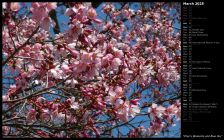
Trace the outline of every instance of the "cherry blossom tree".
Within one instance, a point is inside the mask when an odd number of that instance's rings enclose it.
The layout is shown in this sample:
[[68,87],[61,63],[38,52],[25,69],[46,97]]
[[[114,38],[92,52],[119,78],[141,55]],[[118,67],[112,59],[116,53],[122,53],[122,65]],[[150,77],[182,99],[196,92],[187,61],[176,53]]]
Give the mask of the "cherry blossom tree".
[[[3,93],[2,98],[2,137],[36,137],[40,138],[55,137],[71,138],[76,137],[152,137],[167,131],[179,121],[181,116],[180,89],[180,71],[181,55],[180,26],[180,3],[138,3],[141,8],[133,8],[134,3],[96,3],[74,2],[44,2],[20,3],[14,2],[8,3],[2,2],[2,46]],[[61,31],[59,21],[60,13],[68,18],[68,22],[62,25],[67,27],[65,31]],[[144,116],[145,119],[135,119]],[[126,126],[126,133],[122,130]]]

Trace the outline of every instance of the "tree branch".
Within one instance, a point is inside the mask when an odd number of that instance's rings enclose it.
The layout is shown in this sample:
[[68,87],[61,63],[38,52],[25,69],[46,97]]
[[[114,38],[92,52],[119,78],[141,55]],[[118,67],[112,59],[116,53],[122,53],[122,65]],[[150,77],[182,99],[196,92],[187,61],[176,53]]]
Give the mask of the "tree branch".
[[59,24],[57,19],[56,10],[54,9],[49,12],[49,16],[50,16],[53,21],[54,19],[55,24],[56,24],[54,28],[53,29],[54,33],[56,34],[60,33],[60,31]]

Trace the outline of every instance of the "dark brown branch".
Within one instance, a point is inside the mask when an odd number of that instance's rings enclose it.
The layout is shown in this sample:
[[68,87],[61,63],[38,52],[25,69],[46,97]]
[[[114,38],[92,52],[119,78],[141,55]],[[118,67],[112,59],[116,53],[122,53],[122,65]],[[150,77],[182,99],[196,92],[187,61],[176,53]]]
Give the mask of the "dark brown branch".
[[60,33],[60,30],[58,21],[56,13],[56,12],[55,8],[53,11],[52,9],[49,13],[49,15],[54,22],[55,22],[55,27],[53,29],[54,33],[56,34]]

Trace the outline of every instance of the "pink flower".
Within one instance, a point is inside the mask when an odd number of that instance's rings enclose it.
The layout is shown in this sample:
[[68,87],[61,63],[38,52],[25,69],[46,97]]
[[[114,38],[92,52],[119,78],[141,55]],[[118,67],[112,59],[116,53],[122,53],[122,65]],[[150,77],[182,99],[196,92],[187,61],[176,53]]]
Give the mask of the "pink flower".
[[70,98],[72,99],[67,99],[71,101],[71,108],[75,110],[76,110],[80,107],[79,106],[78,102],[75,102],[75,97]]
[[119,119],[125,122],[128,121],[128,117],[130,116],[133,117],[138,113],[140,113],[140,110],[138,106],[136,105],[130,105],[130,102],[126,100],[126,101],[121,100],[123,99],[117,99],[115,103],[115,106],[117,111],[117,115]]
[[10,99],[8,95],[3,95],[2,97],[2,101],[8,101]]
[[17,94],[16,89],[17,91],[17,86],[15,85],[10,85],[10,89],[9,89],[7,94],[10,98],[10,96],[15,96]]
[[58,115],[59,114],[58,111],[58,104],[53,104],[51,110],[52,110],[51,117],[53,119],[55,119]]
[[[33,4],[31,8],[30,7],[30,11],[31,11],[33,15],[33,19],[40,23],[41,23],[41,22],[44,18],[48,17],[48,13],[47,8],[43,7],[41,7],[40,8],[39,4]],[[37,7],[38,5],[39,7]]]
[[[70,47],[72,47],[71,43],[70,45],[67,45],[69,46],[64,48],[69,51],[69,52],[72,56],[72,57],[76,59],[79,53],[80,52],[76,51],[73,47],[73,49]],[[64,56],[66,56],[68,54],[64,51],[65,52]],[[71,39],[70,41],[72,41]]]
[[80,107],[79,106],[78,102],[74,102],[71,104],[71,108],[75,110],[76,110]]
[[124,109],[119,111],[117,115],[120,120],[124,122],[128,122],[128,114],[129,108],[124,108]]
[[75,18],[72,22],[74,23],[72,25],[71,23],[69,30],[66,32],[65,37],[67,42],[69,43],[73,43],[75,39],[76,40],[77,40],[79,36],[79,35],[83,33],[83,24],[79,21],[76,19]]
[[118,86],[116,86],[114,91],[117,95],[121,95],[123,92],[123,91],[122,87]]
[[40,6],[38,2],[34,2],[30,4],[32,5],[31,6],[34,8],[38,8]]
[[51,76],[56,78],[57,76],[58,78],[58,72],[57,71],[59,70],[55,69],[51,69],[50,72],[50,74]]
[[128,115],[129,117],[128,111],[129,113],[129,106],[128,108],[127,104],[124,104],[122,108],[121,108],[117,111],[117,115],[120,120],[124,122],[127,122],[128,120]]
[[123,100],[119,98],[118,98],[115,103],[115,108],[119,108],[122,104],[123,106],[124,101],[125,100]]
[[153,121],[155,118],[156,117],[162,117],[162,115],[166,109],[166,108],[162,106],[158,106],[157,104],[153,103],[152,102],[152,106],[148,109],[149,115],[150,113],[150,117]]
[[76,45],[76,43],[70,43],[69,45],[68,43],[68,48],[71,49],[75,49]]
[[123,11],[124,16],[128,19],[130,19],[130,18],[133,14],[134,11],[131,9],[126,10],[128,9],[126,9],[124,10]]
[[67,121],[71,123],[77,123],[77,120],[75,116],[71,115],[67,115]]
[[103,5],[103,12],[106,13],[113,12],[115,9],[114,5],[110,3],[105,3],[107,4]]
[[57,3],[53,2],[54,3],[32,3],[30,10],[31,11],[33,15],[33,19],[37,21],[39,24],[40,22],[40,26],[44,29],[48,31],[49,30],[49,26],[51,25],[55,26],[55,24],[48,15],[50,11],[56,8],[57,7]]
[[133,75],[133,71],[132,71],[127,68],[125,68],[122,73],[123,76],[126,82],[127,81],[128,82],[131,78]]
[[10,4],[10,8],[11,10],[16,12],[17,11],[20,9],[20,4],[17,2],[13,2],[11,3]]
[[40,25],[44,30],[48,31],[51,24],[53,27],[56,25],[54,21],[51,21],[53,20],[49,17],[45,17],[44,19],[43,17],[43,20]]
[[111,23],[113,22],[106,22],[108,23],[103,26],[103,30],[105,31],[111,28],[113,24]]
[[139,127],[134,129],[129,132],[128,136],[132,138],[137,138],[141,137],[142,138],[143,137],[144,138],[148,136],[147,131],[144,127],[145,126],[141,126]]
[[37,113],[35,109],[32,108],[32,110],[31,108],[27,114],[27,120],[29,123],[34,122],[37,120],[36,117]]
[[152,131],[150,132],[154,134],[157,135],[162,131],[165,126],[163,122],[160,121],[162,120],[158,120],[150,123],[152,124],[151,125],[149,129],[151,129],[148,131]]
[[2,4],[2,8],[5,9],[7,8],[7,2],[3,2]]
[[60,133],[57,133],[54,135],[58,138],[64,138],[68,138],[68,136],[66,137],[66,135],[65,131],[60,131]]
[[81,57],[82,62],[89,63],[92,61],[92,53],[83,52],[82,56]]
[[113,90],[112,87],[109,91],[108,95],[109,93],[109,95],[105,97],[104,101],[105,99],[105,103],[106,102],[109,104],[113,104],[111,105],[116,104],[116,100],[118,100],[117,103],[118,105],[118,102],[121,102],[117,99],[120,99],[123,95],[123,91],[122,87],[118,86],[116,86]]
[[141,99],[133,99],[135,100],[130,100],[130,103],[134,105],[138,105],[139,104],[139,100]]
[[51,115],[50,117],[49,110],[47,109],[42,109],[42,113],[40,115],[40,120],[46,123],[50,121],[51,119]]
[[2,134],[4,135],[8,135],[9,131],[10,131],[10,127],[8,126],[2,126]]
[[108,54],[102,58],[102,63],[101,61],[102,65],[103,66],[108,65],[113,57],[113,55],[112,54]]
[[93,106],[97,109],[101,110],[106,107],[105,104],[106,104],[102,99],[101,97],[97,97],[96,102]]
[[[42,46],[40,43],[36,43],[32,46],[32,50],[35,52],[39,52]],[[30,47],[26,49],[29,49],[26,51],[29,51]]]
[[63,63],[61,67],[64,73],[65,72],[66,73],[71,72],[71,71],[68,65],[64,63]]
[[169,66],[164,66],[160,68],[159,67],[158,74],[158,78],[161,85],[163,85],[168,86],[171,82],[178,81],[176,80],[180,79],[180,75],[177,70],[175,65],[167,65]]
[[131,105],[130,107],[129,114],[132,118],[133,117],[137,114],[140,113],[140,107],[139,109],[138,105]]
[[75,8],[67,8],[64,14],[67,16],[69,16],[73,14],[73,13],[78,11],[75,9],[75,12],[73,9]]
[[55,2],[48,2],[47,7],[49,10],[49,11],[57,8],[57,3]]
[[46,104],[46,99],[43,97],[38,97],[36,101],[40,104],[43,105],[45,102]]
[[115,57],[119,58],[123,58],[124,56],[124,54],[122,50],[116,49],[114,51]]
[[64,83],[68,85],[69,84],[71,84],[71,87],[74,87],[77,83],[78,85],[78,81],[74,79],[70,79],[72,80],[68,80]]
[[[102,24],[102,20],[96,18],[97,14],[95,9],[93,8],[89,8],[91,9],[88,9],[87,13],[87,17],[92,20],[96,23],[100,24],[101,22]],[[83,17],[81,21],[83,21],[83,23],[88,23],[88,19],[85,19],[85,16],[81,16]]]
[[87,17],[91,19],[95,19],[97,15],[97,14],[94,8],[90,8],[89,10],[88,8]]
[[86,71],[88,64],[87,63],[83,63],[83,62],[78,61],[74,63],[76,64],[72,66],[74,66],[73,69],[73,73],[74,71],[77,75],[78,74],[82,72]]
[[180,120],[181,114],[181,105],[179,101],[180,100],[177,101],[166,109],[165,112],[167,116],[172,117],[170,116],[175,116],[177,120]]
[[59,124],[63,124],[65,119],[65,114],[61,113],[63,112],[58,113],[57,109],[56,111],[55,109],[54,114],[52,117],[54,119],[52,119],[55,125],[56,123],[58,125]]
[[112,69],[117,70],[118,68],[122,63],[122,61],[118,58],[114,58],[112,61],[112,67],[111,65]]

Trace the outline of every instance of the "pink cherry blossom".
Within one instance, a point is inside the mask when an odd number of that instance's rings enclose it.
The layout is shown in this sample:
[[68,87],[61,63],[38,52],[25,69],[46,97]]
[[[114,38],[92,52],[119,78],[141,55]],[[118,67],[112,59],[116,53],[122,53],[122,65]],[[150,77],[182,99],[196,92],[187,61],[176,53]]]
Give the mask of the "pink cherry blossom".
[[8,134],[10,131],[10,127],[8,126],[2,126],[2,134],[4,135],[8,135]]
[[[35,20],[40,22],[41,21],[45,18],[48,17],[48,13],[47,8],[38,6],[38,5],[31,5],[34,6],[30,8],[32,9],[30,9],[33,14],[33,17]],[[35,6],[36,8],[33,7]]]
[[31,11],[33,15],[33,19],[40,23],[41,27],[46,30],[48,31],[50,25],[56,26],[55,25],[55,24],[48,15],[49,12],[57,7],[56,3],[33,3],[31,4],[32,8],[31,6],[30,11]]
[[47,100],[43,97],[38,97],[36,101],[40,104],[44,104],[46,101]]
[[129,101],[124,101],[121,99],[117,99],[115,103],[115,106],[117,110],[118,116],[119,119],[125,122],[128,121],[128,117],[131,117],[129,116],[133,117],[138,113],[140,113],[140,110],[138,106],[136,105],[131,105]]
[[133,13],[133,10],[125,10],[127,9],[123,10],[123,13],[125,17],[129,19]]
[[130,105],[129,115],[132,117],[133,117],[137,114],[140,113],[140,109],[138,105],[132,105],[134,104]]
[[152,133],[156,135],[157,135],[161,132],[164,127],[164,124],[160,121],[158,122],[156,122],[152,123],[152,124],[149,129],[148,132],[149,130],[151,134]]
[[122,61],[118,58],[114,58],[112,61],[112,66],[111,64],[112,69],[117,70],[118,68],[122,63]]
[[2,97],[2,101],[8,101],[9,100],[9,96],[7,95],[3,95]]
[[162,117],[163,112],[164,114],[165,108],[162,106],[158,106],[157,104],[153,103],[152,106],[148,109],[149,115],[150,113],[150,117],[153,121],[154,120],[156,116],[161,117]]
[[115,107],[118,108],[122,105],[123,105],[124,101],[122,99],[118,98],[115,103]]
[[110,3],[106,3],[103,7],[103,12],[107,13],[112,12],[116,9],[115,8],[114,5]]
[[50,113],[48,109],[42,109],[42,111],[40,115],[40,120],[45,123],[48,123],[51,119]]
[[134,105],[135,105],[139,104],[139,100],[141,99],[133,99],[135,100],[130,100],[130,103]]
[[119,58],[123,58],[124,55],[123,51],[118,49],[114,49],[114,53],[115,57]]
[[[16,86],[18,85],[11,85],[9,90],[8,91],[7,95],[4,97],[10,96],[8,97],[12,96],[15,96],[17,94],[16,91],[18,87]],[[7,98],[6,97],[6,99],[7,99]]]
[[102,65],[102,66],[109,65],[113,57],[113,55],[112,54],[108,54],[102,58],[102,63],[101,61]]
[[170,83],[175,81],[180,78],[180,75],[179,75],[177,70],[175,66],[173,65],[167,65],[169,66],[165,67],[164,66],[159,69],[158,72],[158,76],[159,82],[163,85],[168,85]]
[[146,137],[150,135],[147,133],[147,128],[146,130],[144,126],[139,126],[141,127],[138,127],[132,130],[128,133],[128,136],[131,138],[148,138]]
[[35,122],[37,120],[36,117],[37,113],[35,109],[34,110],[33,108],[29,110],[27,114],[27,121],[31,123],[31,122]]
[[122,95],[123,94],[123,90],[122,87],[118,86],[116,86],[114,92],[118,95]]
[[57,3],[55,2],[51,2],[47,4],[48,11],[49,10],[56,9],[57,7]]
[[89,10],[88,8],[87,17],[91,19],[95,19],[97,15],[95,9],[91,8]]
[[128,108],[123,108],[118,110],[117,115],[120,120],[124,122],[127,122],[128,120],[128,116],[129,108],[127,107]]
[[71,108],[75,110],[76,110],[80,107],[79,106],[78,102],[75,102],[75,97],[73,97],[70,99],[69,100],[71,103]]
[[13,11],[18,11],[20,8],[20,4],[17,2],[14,2],[10,3],[10,9]]
[[125,81],[129,81],[133,76],[134,72],[133,74],[133,71],[132,71],[127,68],[123,70],[122,74],[125,80]]
[[72,14],[77,12],[77,9],[73,7],[74,8],[67,8],[64,14],[67,16],[73,15]]
[[71,71],[70,67],[66,64],[64,63],[61,68],[62,68],[62,70],[66,73],[71,72]]
[[7,2],[3,2],[2,4],[2,8],[5,9],[7,8]]
[[42,28],[46,30],[49,30],[49,26],[52,25],[53,25],[54,28],[55,24],[54,21],[50,20],[52,19],[48,17],[45,17],[42,22],[41,25]]

